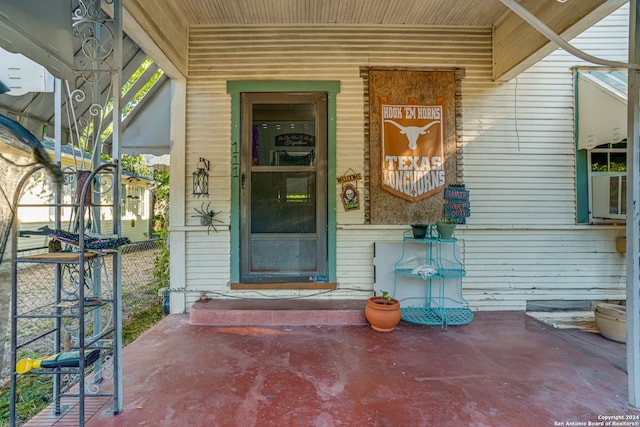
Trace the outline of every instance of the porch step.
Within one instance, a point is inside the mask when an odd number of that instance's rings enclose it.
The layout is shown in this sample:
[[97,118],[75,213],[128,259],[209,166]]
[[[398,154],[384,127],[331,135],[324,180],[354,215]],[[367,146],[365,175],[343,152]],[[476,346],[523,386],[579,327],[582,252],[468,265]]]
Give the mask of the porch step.
[[366,300],[330,300],[296,299],[281,300],[263,299],[209,299],[197,301],[190,309],[190,323],[200,325],[214,325],[218,326],[241,325],[260,325],[264,326],[289,325],[363,325],[368,323],[364,315]]

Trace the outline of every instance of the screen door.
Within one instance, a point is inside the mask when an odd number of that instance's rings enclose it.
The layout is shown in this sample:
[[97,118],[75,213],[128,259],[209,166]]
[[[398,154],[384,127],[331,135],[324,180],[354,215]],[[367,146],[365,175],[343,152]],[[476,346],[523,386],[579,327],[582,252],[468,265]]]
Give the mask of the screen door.
[[240,208],[241,254],[241,281],[247,283],[264,283],[326,281],[327,269],[327,233],[326,98],[326,93],[243,93],[241,100],[242,104]]

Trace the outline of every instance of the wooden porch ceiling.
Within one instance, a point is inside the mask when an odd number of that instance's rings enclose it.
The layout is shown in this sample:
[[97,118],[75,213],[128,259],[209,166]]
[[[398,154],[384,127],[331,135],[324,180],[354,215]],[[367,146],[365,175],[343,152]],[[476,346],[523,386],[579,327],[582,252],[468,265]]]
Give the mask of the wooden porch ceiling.
[[[125,11],[125,31],[136,40],[136,33],[141,36],[137,41],[148,53],[161,52],[171,64],[162,68],[172,77],[186,76],[187,60],[188,27],[200,25],[231,26],[262,25],[351,25],[489,27],[494,29],[494,79],[509,80],[557,47],[537,32],[534,28],[508,9],[500,0],[232,0],[166,0],[160,4],[155,0],[123,0]],[[628,1],[626,0],[568,0],[562,3],[557,0],[518,0],[521,4],[566,39],[572,38]]]

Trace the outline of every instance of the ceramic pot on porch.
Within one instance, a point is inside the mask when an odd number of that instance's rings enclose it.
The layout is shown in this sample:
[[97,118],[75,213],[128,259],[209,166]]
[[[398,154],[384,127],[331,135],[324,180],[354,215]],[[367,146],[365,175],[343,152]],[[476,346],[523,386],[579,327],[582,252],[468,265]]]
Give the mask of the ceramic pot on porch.
[[368,299],[365,309],[365,316],[374,330],[380,332],[392,332],[401,319],[401,313],[399,301],[393,298],[379,296],[375,296]]
[[428,226],[428,224],[421,224],[417,223],[415,224],[411,224],[413,237],[417,239],[423,239],[426,237]]
[[441,239],[447,240],[452,238],[456,227],[456,223],[450,223],[441,221],[437,221],[439,222],[436,222],[436,226]]

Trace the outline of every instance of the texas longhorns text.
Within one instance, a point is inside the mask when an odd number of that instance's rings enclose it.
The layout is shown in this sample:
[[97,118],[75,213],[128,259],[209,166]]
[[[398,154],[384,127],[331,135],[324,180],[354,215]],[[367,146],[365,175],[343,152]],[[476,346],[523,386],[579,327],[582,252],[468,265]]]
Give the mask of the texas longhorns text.
[[382,110],[382,184],[385,189],[401,197],[411,200],[418,200],[442,190],[445,184],[445,170],[442,134],[442,105],[390,105],[382,104]]

